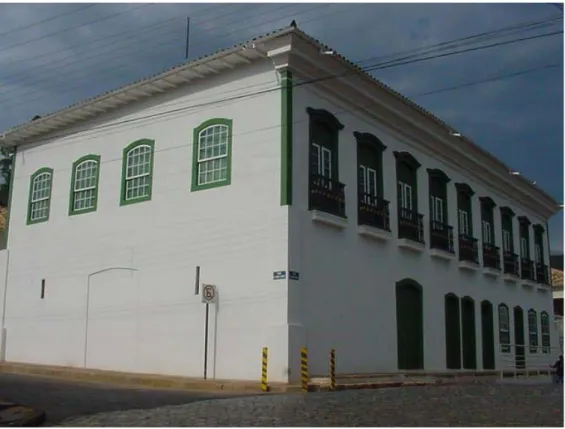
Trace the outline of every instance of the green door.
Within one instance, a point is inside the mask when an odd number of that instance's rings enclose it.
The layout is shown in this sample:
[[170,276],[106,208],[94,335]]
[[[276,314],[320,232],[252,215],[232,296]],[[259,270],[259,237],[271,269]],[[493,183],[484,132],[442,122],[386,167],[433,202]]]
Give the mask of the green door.
[[423,308],[422,289],[419,284],[411,280],[404,280],[397,283],[396,292],[397,343],[398,365],[398,370],[405,370],[424,369],[423,332]]
[[482,347],[483,369],[495,369],[495,343],[494,330],[493,307],[489,301],[486,300],[481,302]]
[[445,296],[445,323],[446,357],[446,365],[447,369],[461,369],[461,331],[459,298],[455,295],[450,293]]
[[514,342],[516,346],[515,360],[517,369],[521,369],[525,368],[525,351],[524,342],[525,344],[524,335],[524,316],[522,308],[517,305],[514,309],[514,316],[515,330],[514,328],[515,337]]
[[462,309],[462,326],[463,348],[463,369],[477,369],[476,354],[476,335],[475,312],[474,300],[468,296],[461,299]]

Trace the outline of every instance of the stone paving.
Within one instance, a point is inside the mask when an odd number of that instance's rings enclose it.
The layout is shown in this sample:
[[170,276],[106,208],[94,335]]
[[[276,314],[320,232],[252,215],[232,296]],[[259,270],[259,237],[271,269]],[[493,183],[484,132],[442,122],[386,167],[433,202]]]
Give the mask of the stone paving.
[[425,426],[536,426],[563,427],[563,386],[546,383],[542,384],[522,383],[505,383],[397,388],[373,390],[364,390],[323,393],[266,395],[232,399],[207,400],[184,405],[167,406],[148,410],[130,410],[85,416],[64,421],[60,426],[137,426],[146,427],[169,426],[270,426]]

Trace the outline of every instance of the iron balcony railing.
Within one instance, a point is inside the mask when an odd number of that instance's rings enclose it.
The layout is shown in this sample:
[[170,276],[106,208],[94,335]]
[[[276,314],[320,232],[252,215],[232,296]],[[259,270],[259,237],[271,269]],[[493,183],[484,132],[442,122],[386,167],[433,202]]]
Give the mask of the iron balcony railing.
[[310,177],[309,194],[309,210],[318,210],[342,217],[345,217],[345,185],[335,180],[319,175],[311,175]]
[[540,284],[550,285],[549,284],[549,273],[548,266],[540,263],[537,263],[535,268],[536,272],[536,282]]
[[519,272],[518,255],[510,251],[503,251],[503,262],[504,274],[508,274],[513,275],[518,277],[520,276]]
[[390,224],[389,201],[383,199],[377,196],[365,193],[361,193],[358,197],[358,225],[366,225],[388,231],[390,231]]
[[416,242],[424,243],[423,215],[415,211],[399,207],[398,210],[398,237],[412,240]]
[[472,262],[478,264],[478,239],[468,236],[464,234],[459,234],[459,261],[465,261]]
[[500,255],[500,247],[487,243],[483,243],[483,266],[486,268],[490,268],[498,270],[502,269],[501,268]]
[[453,227],[447,224],[433,220],[430,223],[430,248],[437,249],[452,253],[455,253],[454,246]]
[[521,258],[520,261],[520,270],[521,278],[525,280],[527,280],[534,281],[535,279],[534,266],[533,261],[528,258]]

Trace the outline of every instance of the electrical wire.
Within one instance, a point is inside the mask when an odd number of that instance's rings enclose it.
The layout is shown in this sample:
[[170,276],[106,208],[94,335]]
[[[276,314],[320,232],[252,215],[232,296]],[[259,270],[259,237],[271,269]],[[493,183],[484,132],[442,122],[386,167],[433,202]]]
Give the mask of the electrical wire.
[[[470,42],[474,41],[470,39],[483,37],[491,35],[491,37],[506,31],[517,30],[542,24],[546,25],[551,22],[561,18],[562,17],[553,17],[551,18],[539,21],[531,21],[514,25],[497,30],[487,32],[465,37],[451,41],[445,42],[435,45],[435,46],[439,47],[456,42],[468,40]],[[71,82],[77,80],[81,82],[81,85],[68,88],[69,79],[65,80],[61,85],[64,86],[65,92],[83,87],[85,79],[93,73],[91,73],[84,76],[79,76],[75,79],[71,80]],[[43,97],[37,97],[30,100],[22,99],[22,95],[30,94],[34,94],[38,91],[34,88],[30,88],[30,90],[23,93],[18,93],[19,102],[16,105],[22,104],[29,101],[35,101]],[[98,78],[109,73],[114,73],[116,69],[120,69],[130,66],[130,62],[119,67],[118,68],[114,62],[112,68],[100,73],[101,72],[96,73],[96,77]],[[55,60],[58,69],[52,72],[57,74],[57,79],[69,73],[61,72],[62,66],[69,65],[66,63],[61,63],[59,59]],[[80,62],[72,55],[70,65],[75,65],[79,67],[84,67],[84,58]],[[357,61],[358,64],[372,60],[384,58],[389,56],[393,56],[396,54],[389,54],[389,55]],[[9,94],[20,90],[16,88],[16,89],[5,91],[0,91],[0,94],[5,96]],[[173,43],[179,43],[175,41],[170,41],[165,43],[159,43],[157,46],[169,45]],[[408,53],[422,51],[430,48],[425,47],[414,50],[406,52]],[[10,86],[26,80],[25,78],[10,82]],[[45,78],[35,82],[38,83],[47,82],[53,78]],[[223,37],[238,32],[236,31],[232,31],[226,34],[223,34],[217,37]],[[122,55],[117,59],[123,61],[129,61],[128,58]],[[320,6],[301,12],[297,15],[319,8]],[[96,55],[85,58],[87,59],[97,57],[100,55]],[[41,76],[45,76],[45,72],[43,71]],[[61,90],[56,92],[61,95]],[[143,49],[148,48],[144,44]],[[131,51],[131,49],[125,46],[128,50]],[[60,86],[55,86],[56,90]],[[270,11],[268,13],[270,14],[274,11]],[[107,61],[111,61],[111,59],[107,59]],[[14,104],[11,104],[13,109]],[[111,49],[110,52],[114,50],[115,49]],[[318,17],[314,19],[320,19]],[[7,87],[9,85],[3,85]]]
[[421,93],[408,96],[409,98],[414,97],[421,97],[444,92],[456,90],[473,86],[480,84],[492,82],[506,79],[536,72],[550,69],[560,67],[560,64],[548,64],[548,65],[507,74],[505,74],[471,82],[454,86],[439,89]]
[[[483,46],[464,49],[457,51],[420,58],[412,60],[406,60],[407,57],[361,69],[338,74],[331,74],[327,76],[306,80],[292,84],[295,87],[306,85],[347,76],[348,75],[358,75],[369,71],[373,71],[415,63],[443,57],[495,47],[559,34],[564,32],[556,32],[505,41]],[[172,109],[157,113],[124,120],[92,127],[87,131],[75,131],[68,133],[53,134],[46,139],[41,139],[35,140],[36,143],[57,138],[62,138],[82,132],[83,136],[90,132],[111,127],[115,127],[122,124],[134,123],[148,119],[181,112],[192,109],[205,107],[252,96],[256,96],[279,90],[281,88],[277,86],[272,88],[253,93],[243,94],[214,101]]]
[[[79,75],[74,79],[67,79],[62,82],[60,86],[56,85],[52,86],[53,90],[62,86],[66,91],[57,91],[57,94],[66,93],[84,86],[84,81],[90,76],[94,75],[99,78],[110,73],[114,73],[120,69],[131,66],[131,60],[121,55],[117,63],[125,61],[127,63],[120,66],[116,66],[116,61],[112,61],[113,66],[105,71],[93,73],[89,72],[83,76]],[[22,95],[34,94],[38,91],[34,88],[31,88],[27,91],[22,92],[18,89],[14,89],[5,91],[0,91],[0,95],[5,97],[10,94],[16,92],[20,102],[15,103],[11,103],[12,108],[15,106],[45,98],[46,95],[29,99],[22,99]],[[244,27],[210,38],[205,38],[206,42],[235,34],[242,30],[247,31],[249,27]],[[79,62],[72,56],[68,64],[84,67],[84,58]],[[57,70],[52,71],[56,74],[58,80],[66,75],[65,71],[61,72],[60,65],[62,64],[57,64]],[[295,16],[324,7],[324,5],[319,5],[298,13],[289,14]],[[168,42],[158,43],[152,47],[164,46],[168,46],[172,44],[178,44],[177,40]],[[311,20],[317,20],[328,15],[343,12],[345,10],[339,10],[323,15],[318,15]],[[41,73],[43,78],[33,83],[49,82],[53,77],[45,78],[45,73]],[[29,79],[24,77],[23,79],[11,81],[9,85],[4,85],[5,88]],[[78,85],[69,87],[68,84],[74,81],[79,81]],[[278,16],[274,19],[265,23],[281,20],[282,16]],[[90,59],[98,57],[100,53],[90,56],[85,59]],[[132,51],[130,46],[124,46],[128,51]],[[198,43],[194,43],[188,47],[198,46]],[[278,9],[288,8],[289,4],[280,8]],[[141,49],[147,49],[146,43]],[[266,14],[272,14],[271,10]],[[71,74],[75,70],[70,70]],[[169,55],[166,51],[165,55]],[[112,49],[109,52],[116,50]],[[64,63],[61,65],[68,65]]]
[[5,47],[0,47],[0,53],[3,52],[8,51],[16,47],[23,46],[30,43],[39,41],[53,36],[62,34],[85,26],[104,21],[134,10],[138,10],[155,4],[151,3],[147,3],[145,4],[139,5],[131,8],[124,11],[118,12],[111,15],[107,16],[78,25],[44,35],[38,38],[31,39],[21,42]]
[[0,37],[6,36],[11,34],[17,32],[28,29],[59,18],[81,11],[97,6],[97,4],[91,4],[89,5],[83,6],[51,17],[29,24],[13,29],[0,33]]

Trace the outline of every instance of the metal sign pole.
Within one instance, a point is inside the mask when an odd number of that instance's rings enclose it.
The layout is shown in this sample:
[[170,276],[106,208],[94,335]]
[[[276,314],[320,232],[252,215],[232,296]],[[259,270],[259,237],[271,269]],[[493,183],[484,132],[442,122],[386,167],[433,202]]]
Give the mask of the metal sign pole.
[[209,305],[210,304],[206,303],[205,316],[205,328],[204,349],[204,379],[207,379],[207,373],[208,353],[208,339],[209,333],[208,335],[209,327]]

